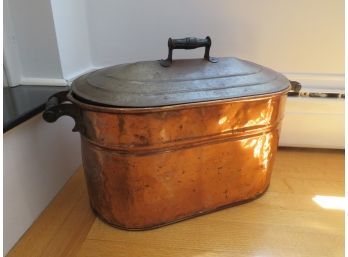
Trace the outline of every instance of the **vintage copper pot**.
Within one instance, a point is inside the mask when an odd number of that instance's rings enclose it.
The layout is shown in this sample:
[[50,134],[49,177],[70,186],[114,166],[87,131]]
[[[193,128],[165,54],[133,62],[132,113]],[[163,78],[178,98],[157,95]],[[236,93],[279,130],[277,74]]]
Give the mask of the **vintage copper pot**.
[[[83,164],[92,208],[102,219],[114,226],[129,230],[143,230],[157,227],[207,213],[254,199],[263,194],[269,185],[277,147],[286,98],[291,83],[284,76],[272,70],[253,63],[235,58],[213,58],[208,55],[211,41],[208,37],[204,39],[192,38],[169,40],[169,54],[167,60],[157,61],[149,61],[119,65],[98,70],[82,76],[74,81],[70,92],[61,92],[49,98],[43,116],[46,121],[53,122],[63,115],[69,115],[75,119],[76,124],[73,130],[80,132],[81,137]],[[202,46],[206,48],[204,59],[189,59],[172,61],[172,50],[177,48],[182,49],[191,49]]]

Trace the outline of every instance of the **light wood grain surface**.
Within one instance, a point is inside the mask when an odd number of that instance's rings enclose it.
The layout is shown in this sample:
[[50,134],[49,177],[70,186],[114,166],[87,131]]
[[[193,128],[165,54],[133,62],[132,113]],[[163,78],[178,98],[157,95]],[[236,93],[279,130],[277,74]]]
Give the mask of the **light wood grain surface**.
[[183,256],[192,257],[239,256],[267,257],[298,256],[308,257],[315,256],[339,257],[344,256],[344,211],[337,209],[325,209],[312,200],[316,196],[344,196],[344,151],[322,150],[280,149],[277,156],[270,187],[267,193],[255,201],[158,229],[142,232],[127,232],[109,226],[94,216],[89,207],[87,192],[82,169],[78,170],[38,219],[10,252],[7,256],[14,257],[38,256],[43,257],[67,256],[92,257],[126,256],[131,257]]

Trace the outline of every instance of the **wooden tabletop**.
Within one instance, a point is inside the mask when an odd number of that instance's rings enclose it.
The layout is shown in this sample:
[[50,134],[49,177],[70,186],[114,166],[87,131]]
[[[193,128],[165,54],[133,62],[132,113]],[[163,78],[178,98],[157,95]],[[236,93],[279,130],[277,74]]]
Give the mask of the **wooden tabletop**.
[[291,256],[316,257],[325,256],[329,257],[344,256],[344,212],[340,207],[340,202],[344,194],[344,151],[320,150],[280,149],[277,156],[269,190],[260,198],[252,202],[154,230],[142,232],[128,232],[111,227],[95,217],[90,208],[82,169],[78,170],[32,226],[10,252],[8,256],[12,257],[16,256],[51,257],[60,256],[97,257],[122,256],[133,257],[181,256],[200,257],[233,256],[273,257]]

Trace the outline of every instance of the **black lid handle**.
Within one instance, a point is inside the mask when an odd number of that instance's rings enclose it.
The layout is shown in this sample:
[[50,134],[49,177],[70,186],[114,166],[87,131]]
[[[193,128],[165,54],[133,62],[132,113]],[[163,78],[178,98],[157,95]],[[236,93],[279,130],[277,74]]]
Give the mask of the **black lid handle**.
[[169,47],[168,55],[167,59],[163,60],[160,61],[160,64],[164,67],[168,67],[171,65],[172,61],[172,53],[174,49],[187,49],[185,50],[193,49],[201,47],[205,47],[205,51],[204,58],[210,62],[215,63],[218,61],[216,58],[212,57],[211,58],[209,54],[211,45],[211,39],[208,35],[206,38],[202,39],[193,37],[189,37],[180,39],[175,39],[169,38],[168,41],[168,49]]

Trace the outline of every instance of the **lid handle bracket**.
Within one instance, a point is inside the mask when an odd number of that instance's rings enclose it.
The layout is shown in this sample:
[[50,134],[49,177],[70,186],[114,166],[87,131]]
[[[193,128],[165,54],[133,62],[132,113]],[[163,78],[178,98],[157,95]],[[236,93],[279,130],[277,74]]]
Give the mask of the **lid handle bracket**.
[[205,59],[210,62],[214,63],[218,62],[218,59],[210,56],[211,39],[208,35],[207,37],[203,39],[192,37],[183,38],[179,39],[175,39],[169,38],[168,41],[168,49],[169,47],[168,55],[167,59],[163,60],[164,59],[160,60],[160,62],[161,66],[166,67],[167,67],[171,66],[172,62],[172,54],[174,49],[187,49],[185,50],[195,49],[201,47],[205,47],[204,59]]

